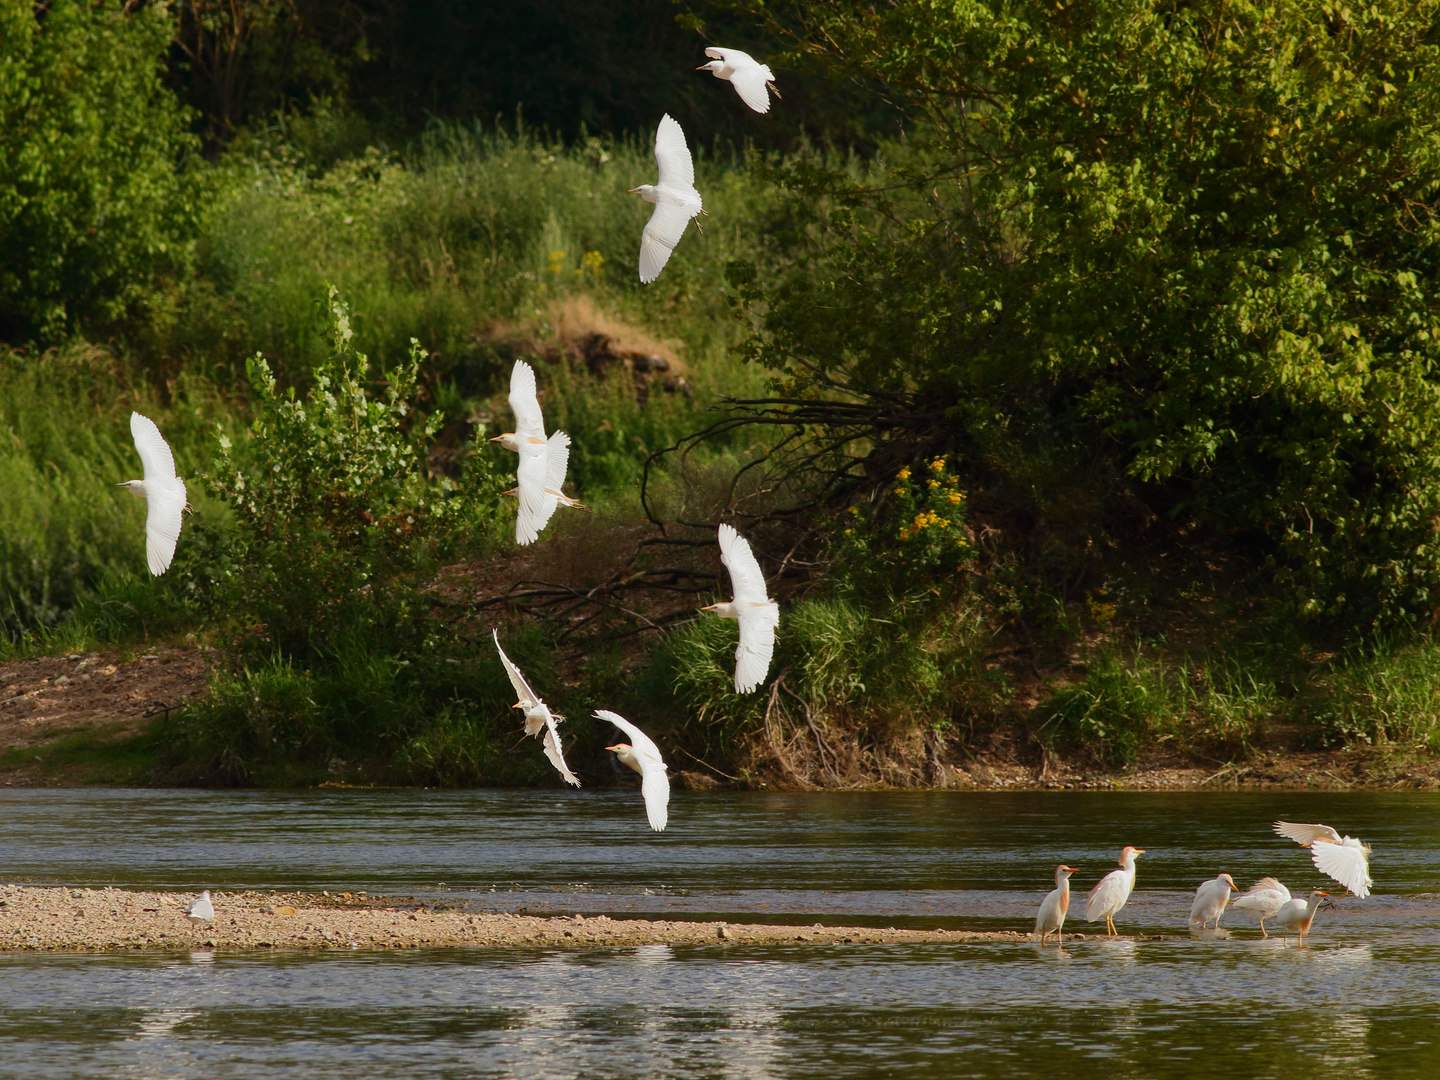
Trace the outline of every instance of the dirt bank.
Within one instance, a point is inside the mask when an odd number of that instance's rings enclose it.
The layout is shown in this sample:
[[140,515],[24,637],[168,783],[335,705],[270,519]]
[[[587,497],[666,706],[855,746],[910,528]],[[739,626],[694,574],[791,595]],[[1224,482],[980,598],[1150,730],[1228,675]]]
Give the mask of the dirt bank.
[[[617,920],[605,916],[542,917],[426,909],[389,898],[370,898],[360,894],[212,893],[216,917],[212,924],[192,924],[185,913],[193,894],[10,885],[0,885],[0,950],[170,950],[200,947],[236,950],[271,949],[397,949],[431,947],[522,947],[585,948],[655,944],[791,944],[1025,942],[1025,933],[879,929],[816,925],[809,927],[708,922]],[[1066,935],[1080,942],[1088,935]]]

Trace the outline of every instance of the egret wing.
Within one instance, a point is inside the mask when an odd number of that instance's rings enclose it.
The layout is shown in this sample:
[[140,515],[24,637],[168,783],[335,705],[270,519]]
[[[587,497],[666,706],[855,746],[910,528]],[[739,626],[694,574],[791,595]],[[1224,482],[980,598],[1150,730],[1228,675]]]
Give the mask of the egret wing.
[[646,807],[648,820],[653,830],[663,832],[668,822],[668,803],[670,787],[665,767],[657,758],[653,759],[647,754],[640,757],[642,768],[642,780],[641,791]]
[[663,760],[655,743],[638,728],[626,719],[609,710],[596,710],[593,716],[611,723],[625,733],[631,745],[641,757],[651,757],[663,767]]
[[553,716],[547,715],[547,726],[543,738],[543,745],[544,753],[566,782],[574,786],[580,786],[580,781],[571,771],[564,760],[556,724]]
[[717,47],[707,47],[704,54],[713,59],[717,59],[732,67],[756,63],[750,55],[740,50]]
[[134,444],[142,462],[144,480],[148,483],[156,481],[169,481],[175,479],[177,474],[171,449],[153,421],[137,412],[132,412],[130,423]]
[[1368,860],[1359,842],[1348,838],[1344,843],[1314,843],[1311,848],[1313,862],[1317,869],[1341,884],[1357,897],[1368,896],[1373,882],[1368,872]]
[[778,624],[778,606],[772,601],[740,610],[739,620],[739,641],[735,655],[736,664],[734,682],[736,693],[750,693],[764,681],[772,661],[776,629]]
[[741,67],[737,66],[729,81],[745,104],[754,111],[761,114],[767,114],[770,108],[770,102],[767,84],[771,77],[770,71],[768,67],[752,63]]
[[516,525],[516,543],[523,545],[533,543],[555,509],[555,500],[546,498],[545,490],[548,472],[548,449],[546,445],[534,446],[522,442],[516,471],[518,506]]
[[658,187],[679,187],[694,189],[694,170],[693,161],[682,128],[673,118],[666,114],[662,118],[657,129],[655,145],[655,155],[659,172]]
[[763,573],[747,541],[733,527],[722,523],[717,529],[722,561],[729,571],[736,603],[765,603],[769,601]]
[[509,680],[519,699],[532,705],[539,705],[543,704],[542,700],[529,684],[519,669],[508,657],[501,646],[498,639],[498,630],[492,628],[492,634],[497,651],[508,676]]
[[1317,839],[1339,842],[1342,836],[1334,829],[1322,824],[1300,824],[1283,821],[1275,821],[1273,828],[1277,834],[1295,841],[1303,846],[1310,845]]
[[539,404],[535,372],[527,362],[517,360],[512,370],[509,395],[509,403],[515,418],[515,433],[518,441],[534,438],[545,439],[542,409]]
[[571,444],[570,436],[562,431],[555,431],[549,438],[547,444],[547,467],[546,488],[542,528],[548,522],[558,506],[558,494],[562,491],[568,465],[569,448]]
[[[152,575],[163,575],[172,563],[181,528],[184,509],[186,505],[186,490],[183,480],[172,475],[168,481],[159,480],[153,484],[147,482],[146,552],[148,566]],[[146,464],[146,473],[150,473],[150,466]]]
[[647,284],[657,278],[684,232],[685,228],[693,214],[684,207],[662,201],[657,201],[653,212],[643,231],[639,263],[640,281]]

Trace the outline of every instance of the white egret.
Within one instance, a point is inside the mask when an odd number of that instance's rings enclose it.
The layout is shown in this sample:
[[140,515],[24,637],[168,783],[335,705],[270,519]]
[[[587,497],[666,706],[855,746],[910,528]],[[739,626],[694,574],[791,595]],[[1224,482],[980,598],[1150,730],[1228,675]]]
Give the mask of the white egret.
[[1258,880],[1243,894],[1234,900],[1232,906],[1237,910],[1242,910],[1259,919],[1262,936],[1269,937],[1265,927],[1265,919],[1274,917],[1279,910],[1291,901],[1291,894],[1287,887],[1274,878],[1266,876]]
[[1104,917],[1107,927],[1107,935],[1118,935],[1112,917],[1125,906],[1133,889],[1136,877],[1135,859],[1146,850],[1126,845],[1119,858],[1121,869],[1109,872],[1092,889],[1088,896],[1086,906],[1086,920],[1092,922]]
[[682,236],[688,222],[698,214],[705,214],[702,198],[694,186],[694,165],[680,125],[666,113],[662,118],[656,132],[655,153],[659,174],[657,185],[643,185],[629,190],[656,206],[643,231],[639,262],[639,281],[647,284],[656,279]]
[[1207,922],[1214,920],[1215,929],[1219,928],[1219,920],[1229,900],[1230,892],[1238,889],[1229,873],[1222,873],[1215,878],[1202,883],[1197,889],[1189,917],[1189,925],[1204,928]]
[[204,924],[213,921],[215,913],[210,894],[208,890],[204,890],[200,896],[191,902],[187,911],[187,916],[194,924]]
[[1275,916],[1275,921],[1284,936],[1294,932],[1303,946],[1304,935],[1310,932],[1314,917],[1330,894],[1319,890],[1315,890],[1310,893],[1308,898],[1294,898],[1281,907]]
[[128,488],[131,494],[147,500],[146,539],[147,561],[150,572],[156,576],[164,574],[172,563],[182,524],[183,512],[188,508],[184,481],[177,476],[172,450],[153,421],[137,412],[131,412],[130,425],[134,444],[142,462],[144,479],[127,481],[116,485]]
[[616,754],[619,761],[641,775],[641,791],[646,807],[649,823],[654,831],[664,831],[668,821],[668,804],[670,789],[666,766],[654,742],[630,722],[612,711],[596,710],[595,717],[613,724],[629,737],[630,743],[621,743],[605,747]]
[[772,659],[775,635],[779,620],[778,604],[768,597],[763,573],[747,541],[728,524],[721,524],[717,530],[722,562],[729,570],[734,596],[733,602],[723,602],[701,608],[723,617],[736,619],[739,624],[739,643],[736,650],[735,689],[737,693],[750,693],[765,680]]
[[1039,939],[1039,943],[1043,945],[1047,936],[1053,932],[1057,938],[1057,943],[1063,945],[1063,926],[1068,910],[1070,896],[1069,877],[1077,869],[1061,863],[1056,869],[1054,877],[1056,888],[1047,894],[1040,907],[1035,924],[1035,932]]
[[713,47],[707,47],[704,54],[713,58],[711,62],[700,66],[696,70],[709,71],[718,79],[731,82],[743,102],[751,109],[762,114],[768,113],[770,106],[767,90],[780,98],[771,69],[741,50]]
[[525,361],[516,361],[511,376],[509,403],[515,417],[515,431],[503,433],[491,439],[519,455],[517,466],[517,488],[510,492],[517,495],[519,502],[516,523],[516,542],[524,546],[534,542],[559,505],[585,510],[589,509],[562,493],[571,441],[567,433],[556,431],[546,439],[542,412],[539,404],[534,370]]
[[1313,863],[1316,868],[1343,886],[1351,893],[1360,898],[1368,896],[1373,882],[1368,871],[1368,857],[1372,849],[1358,839],[1343,835],[1331,827],[1321,824],[1300,824],[1277,820],[1273,827],[1275,832],[1310,849]]
[[518,668],[506,655],[498,640],[498,630],[492,629],[492,633],[499,658],[519,699],[513,707],[522,709],[525,719],[525,734],[532,737],[543,733],[542,744],[544,753],[566,782],[574,786],[580,786],[580,781],[571,771],[564,760],[557,725],[563,717],[554,714],[531,687]]

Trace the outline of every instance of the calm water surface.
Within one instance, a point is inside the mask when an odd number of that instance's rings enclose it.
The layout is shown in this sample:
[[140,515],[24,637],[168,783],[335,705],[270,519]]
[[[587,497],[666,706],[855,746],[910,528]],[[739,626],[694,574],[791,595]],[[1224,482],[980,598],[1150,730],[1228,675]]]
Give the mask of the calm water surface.
[[[1057,861],[1069,861],[1082,890],[1112,867],[1123,843],[1145,847],[1136,894],[1118,921],[1124,930],[1171,933],[1174,939],[1144,943],[1088,941],[1041,949],[1028,945],[677,948],[548,951],[77,956],[0,953],[0,1077],[327,1077],[331,1076],[494,1077],[1048,1076],[1154,1078],[1227,1071],[1246,1076],[1333,1067],[1357,1077],[1440,1077],[1440,796],[1430,794],[1060,793],[675,794],[669,830],[651,835],[635,793],[481,792],[214,793],[80,790],[0,790],[0,875],[11,881],[173,887],[359,889],[481,908],[881,925],[1027,929]],[[1242,883],[1272,873],[1300,892],[1320,880],[1302,849],[1269,833],[1274,817],[1328,822],[1373,844],[1377,895],[1324,912],[1308,949],[1262,940],[1245,917],[1226,913],[1231,935],[1188,935],[1184,921],[1195,884],[1226,869]]]

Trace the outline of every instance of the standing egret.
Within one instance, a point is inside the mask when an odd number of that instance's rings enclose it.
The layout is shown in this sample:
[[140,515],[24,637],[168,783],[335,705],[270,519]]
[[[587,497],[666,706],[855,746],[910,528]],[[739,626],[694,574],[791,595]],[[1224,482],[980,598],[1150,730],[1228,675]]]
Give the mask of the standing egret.
[[702,71],[709,71],[718,79],[731,82],[743,102],[754,111],[763,114],[768,113],[770,106],[767,90],[781,98],[774,84],[774,75],[769,67],[760,63],[741,50],[707,47],[705,53],[712,61],[696,69]]
[[698,214],[705,214],[702,198],[694,186],[694,165],[680,125],[666,113],[662,118],[656,132],[655,153],[659,174],[657,185],[643,185],[629,190],[656,206],[643,231],[639,262],[640,282],[648,284],[657,278],[680,239],[688,222]]
[[127,481],[116,485],[128,488],[132,495],[147,500],[146,543],[148,568],[153,576],[163,575],[171,565],[182,524],[183,512],[187,507],[186,488],[183,480],[177,476],[171,449],[153,421],[137,412],[132,412],[130,423],[133,440],[142,462],[144,479]]
[[1061,863],[1056,869],[1054,877],[1056,888],[1047,894],[1040,907],[1035,924],[1035,932],[1039,939],[1039,943],[1043,945],[1047,936],[1051,933],[1056,934],[1058,944],[1063,945],[1063,924],[1067,915],[1070,896],[1069,877],[1077,869]]
[[1331,827],[1321,824],[1300,824],[1277,820],[1273,827],[1276,833],[1309,848],[1314,866],[1359,898],[1367,896],[1373,883],[1368,871],[1368,856],[1372,849],[1358,839],[1343,835]]
[[620,762],[640,774],[642,779],[641,790],[651,827],[656,831],[663,831],[667,824],[670,789],[666,766],[655,744],[633,724],[612,711],[597,709],[593,716],[612,724],[624,732],[632,741],[608,746],[604,749],[615,752]]
[[1146,850],[1126,845],[1119,858],[1121,869],[1109,872],[1092,889],[1088,896],[1086,906],[1086,920],[1092,922],[1103,916],[1107,926],[1107,935],[1113,936],[1118,934],[1112,917],[1125,906],[1133,889],[1136,877],[1135,859]]
[[509,403],[514,414],[516,431],[503,433],[489,440],[518,453],[516,494],[519,502],[516,524],[516,542],[524,546],[534,542],[560,504],[582,510],[589,509],[562,493],[571,439],[566,433],[557,430],[547,439],[544,432],[543,416],[538,400],[534,370],[525,361],[516,361],[511,376]]
[[1268,876],[1258,880],[1243,894],[1235,899],[1232,906],[1237,910],[1243,910],[1258,918],[1263,937],[1269,937],[1265,927],[1265,919],[1274,917],[1280,909],[1290,902],[1292,898],[1288,888],[1274,878]]
[[1189,925],[1203,928],[1212,918],[1217,931],[1220,917],[1228,903],[1231,890],[1239,891],[1229,873],[1222,873],[1215,878],[1202,883],[1197,889],[1189,917]]
[[1330,894],[1319,890],[1315,890],[1310,893],[1308,898],[1294,898],[1279,909],[1275,916],[1275,921],[1284,936],[1294,932],[1302,945],[1305,934],[1310,932],[1314,917]]
[[519,699],[513,707],[522,709],[525,717],[525,735],[534,736],[543,732],[542,744],[545,754],[566,782],[574,786],[580,786],[580,781],[571,771],[564,760],[557,725],[563,717],[555,715],[531,687],[518,668],[503,651],[498,640],[498,630],[491,629],[497,651],[511,683]]
[[195,924],[207,924],[214,919],[215,913],[210,894],[208,890],[204,890],[200,896],[191,902],[187,911],[187,917]]
[[779,620],[778,605],[768,597],[763,573],[747,541],[728,524],[720,524],[718,534],[722,562],[729,570],[734,596],[733,602],[723,602],[701,608],[723,617],[736,619],[739,624],[739,643],[736,650],[735,689],[737,693],[750,693],[762,683],[768,671],[773,654],[775,633]]

